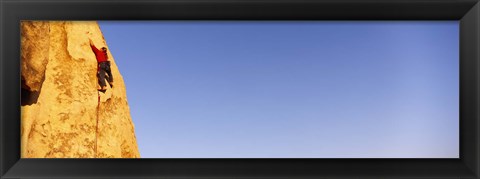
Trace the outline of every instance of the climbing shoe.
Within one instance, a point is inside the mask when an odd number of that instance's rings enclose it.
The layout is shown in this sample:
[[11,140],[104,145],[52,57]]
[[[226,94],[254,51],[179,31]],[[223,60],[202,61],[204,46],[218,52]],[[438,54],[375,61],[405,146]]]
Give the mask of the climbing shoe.
[[107,90],[106,86],[104,86],[98,89],[100,91],[106,91]]

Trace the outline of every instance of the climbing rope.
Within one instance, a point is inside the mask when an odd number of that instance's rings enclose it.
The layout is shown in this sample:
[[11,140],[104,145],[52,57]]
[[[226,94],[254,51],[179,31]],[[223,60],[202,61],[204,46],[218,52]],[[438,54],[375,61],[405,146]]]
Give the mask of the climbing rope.
[[99,113],[100,97],[100,92],[97,91],[98,97],[97,110],[96,125],[95,140],[95,149],[94,147],[95,153],[95,158],[97,158],[97,146],[98,130],[98,123]]

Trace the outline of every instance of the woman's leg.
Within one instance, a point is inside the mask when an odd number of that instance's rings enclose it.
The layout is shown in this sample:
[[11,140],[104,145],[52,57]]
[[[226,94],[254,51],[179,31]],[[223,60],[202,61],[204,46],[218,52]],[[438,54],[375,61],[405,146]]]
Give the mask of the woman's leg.
[[108,75],[108,82],[111,83],[113,82],[113,74],[112,76],[110,65],[108,65],[108,68],[107,66],[106,71]]
[[104,63],[100,63],[99,73],[98,77],[99,75],[99,83],[102,88],[106,87],[105,78],[105,65]]

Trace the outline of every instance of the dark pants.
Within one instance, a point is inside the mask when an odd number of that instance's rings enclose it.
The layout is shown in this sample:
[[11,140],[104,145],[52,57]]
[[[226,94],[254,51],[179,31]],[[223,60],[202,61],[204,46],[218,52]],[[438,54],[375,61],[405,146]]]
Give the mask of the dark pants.
[[111,83],[113,82],[113,77],[111,72],[110,63],[111,62],[102,62],[98,64],[99,66],[99,70],[97,74],[100,86],[102,87],[106,86],[105,79],[106,78],[110,84]]

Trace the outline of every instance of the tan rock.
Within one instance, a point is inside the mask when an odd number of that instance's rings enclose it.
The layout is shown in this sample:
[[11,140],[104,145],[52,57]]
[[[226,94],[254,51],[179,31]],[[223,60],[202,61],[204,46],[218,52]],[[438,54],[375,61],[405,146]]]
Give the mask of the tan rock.
[[23,44],[21,47],[21,67],[23,86],[21,87],[32,91],[39,91],[42,83],[44,79],[45,68],[48,61],[49,48],[44,48],[49,46],[49,24],[50,23],[46,22],[39,21],[35,23],[21,23],[21,44]]
[[97,63],[94,54],[89,45],[89,38],[93,40],[94,44],[99,48],[103,46],[108,47],[97,22],[63,21],[22,21],[21,28],[22,104],[21,111],[21,157],[26,158],[136,158],[140,157],[126,95],[126,87],[112,55],[108,50],[114,82],[114,88],[108,88],[105,94],[97,92],[98,84],[96,75]]

